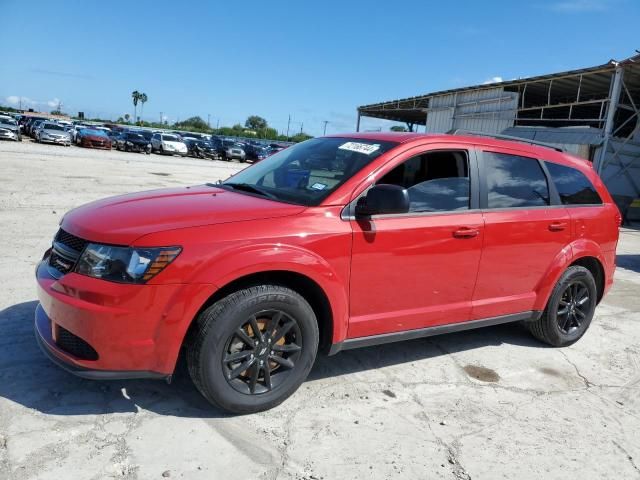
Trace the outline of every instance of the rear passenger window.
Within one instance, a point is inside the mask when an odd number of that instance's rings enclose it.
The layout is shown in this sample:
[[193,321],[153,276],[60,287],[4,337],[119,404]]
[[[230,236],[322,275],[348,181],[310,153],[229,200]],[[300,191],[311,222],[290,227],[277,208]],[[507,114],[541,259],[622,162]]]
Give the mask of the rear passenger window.
[[483,156],[486,175],[488,208],[501,208],[532,207],[549,205],[549,191],[545,175],[540,165],[536,159],[493,152],[484,152]]
[[583,173],[573,168],[549,162],[545,162],[546,167],[549,172],[551,178],[555,185],[563,205],[586,204],[602,204],[602,200],[597,192],[591,183]]
[[436,212],[462,210],[469,209],[470,199],[469,167],[466,151],[435,151],[413,157],[396,167],[381,178],[376,184],[391,184],[400,186],[407,189],[410,202],[410,212]]

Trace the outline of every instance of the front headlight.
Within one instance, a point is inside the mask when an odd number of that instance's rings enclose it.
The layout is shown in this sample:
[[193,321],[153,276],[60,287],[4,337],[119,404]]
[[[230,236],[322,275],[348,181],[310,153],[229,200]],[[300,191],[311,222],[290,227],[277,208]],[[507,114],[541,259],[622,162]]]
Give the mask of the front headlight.
[[133,143],[129,141],[126,141],[126,145],[131,146],[133,146]]
[[158,274],[176,258],[181,251],[181,247],[136,248],[120,247],[96,244],[88,244],[84,250],[75,268],[75,272],[92,277],[116,282],[141,284],[146,282]]

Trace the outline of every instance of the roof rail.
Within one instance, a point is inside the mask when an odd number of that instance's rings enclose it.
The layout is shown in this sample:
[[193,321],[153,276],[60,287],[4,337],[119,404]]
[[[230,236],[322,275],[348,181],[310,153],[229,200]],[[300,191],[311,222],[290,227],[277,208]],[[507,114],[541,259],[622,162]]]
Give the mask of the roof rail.
[[445,133],[452,135],[463,135],[478,136],[498,139],[503,140],[515,141],[528,144],[549,148],[561,152],[565,152],[565,149],[562,148],[555,145],[530,139],[526,138],[518,137],[507,135],[486,133],[461,129],[452,129]]

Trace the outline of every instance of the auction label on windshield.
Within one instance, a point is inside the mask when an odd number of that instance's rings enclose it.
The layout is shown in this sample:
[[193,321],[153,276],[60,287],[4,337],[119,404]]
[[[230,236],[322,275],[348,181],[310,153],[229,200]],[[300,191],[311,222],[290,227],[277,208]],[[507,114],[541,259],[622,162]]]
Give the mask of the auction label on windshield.
[[339,147],[339,149],[351,151],[367,155],[369,155],[376,151],[380,148],[380,144],[369,144],[354,142],[346,142]]

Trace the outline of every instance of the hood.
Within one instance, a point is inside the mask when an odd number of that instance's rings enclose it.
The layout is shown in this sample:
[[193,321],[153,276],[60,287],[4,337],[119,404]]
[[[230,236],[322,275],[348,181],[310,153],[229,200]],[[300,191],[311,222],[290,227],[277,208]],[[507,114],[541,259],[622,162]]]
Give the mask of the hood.
[[60,130],[52,129],[44,129],[44,128],[40,130],[42,131],[40,132],[45,133],[49,135],[53,135],[68,136],[70,135],[69,132],[64,131]]
[[136,138],[138,139],[126,139],[125,141],[129,142],[136,145],[146,145],[149,143],[146,139],[142,139]]
[[19,126],[15,125],[5,124],[0,124],[0,129],[9,130],[14,132],[19,130]]
[[168,145],[175,147],[175,148],[186,147],[186,146],[187,145],[180,141],[172,141],[162,140],[162,143]]
[[64,230],[85,240],[118,245],[129,245],[142,236],[152,233],[182,228],[288,216],[301,212],[306,207],[277,202],[202,184],[201,186],[155,190],[107,198],[84,205],[69,212],[64,216],[61,226]]

